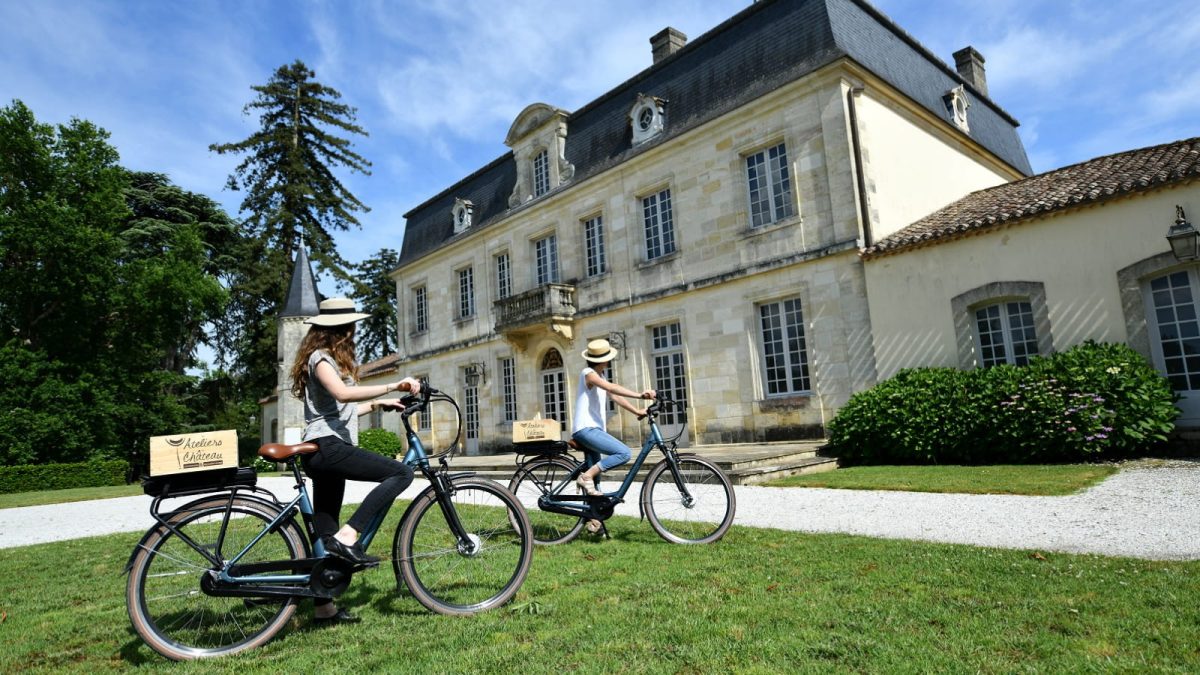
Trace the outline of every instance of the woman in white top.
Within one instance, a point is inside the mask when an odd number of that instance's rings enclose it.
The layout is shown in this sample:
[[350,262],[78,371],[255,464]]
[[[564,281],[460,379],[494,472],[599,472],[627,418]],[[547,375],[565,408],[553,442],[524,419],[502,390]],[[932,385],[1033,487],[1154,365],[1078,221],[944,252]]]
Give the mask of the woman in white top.
[[[587,461],[592,465],[577,479],[578,485],[589,495],[602,494],[596,487],[596,480],[600,473],[629,461],[631,455],[630,448],[606,432],[606,406],[609,393],[614,394],[616,404],[641,418],[645,416],[645,410],[637,408],[623,399],[632,398],[653,400],[656,395],[655,390],[646,390],[639,393],[608,381],[603,377],[609,363],[618,353],[604,338],[588,342],[587,349],[582,354],[588,365],[581,371],[575,402],[572,437],[590,456]],[[593,520],[589,524],[589,531],[595,532],[600,524]],[[594,454],[602,455],[599,462],[594,462]]]

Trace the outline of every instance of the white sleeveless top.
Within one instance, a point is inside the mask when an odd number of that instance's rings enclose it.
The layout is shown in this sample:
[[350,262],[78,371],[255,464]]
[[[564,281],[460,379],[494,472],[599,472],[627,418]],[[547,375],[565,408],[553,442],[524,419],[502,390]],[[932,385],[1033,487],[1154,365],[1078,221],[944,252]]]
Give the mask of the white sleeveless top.
[[586,381],[587,375],[595,372],[593,368],[587,367],[580,372],[575,403],[572,432],[576,432],[586,428],[594,427],[606,431],[606,412],[608,395],[607,391],[597,386],[589,387]]

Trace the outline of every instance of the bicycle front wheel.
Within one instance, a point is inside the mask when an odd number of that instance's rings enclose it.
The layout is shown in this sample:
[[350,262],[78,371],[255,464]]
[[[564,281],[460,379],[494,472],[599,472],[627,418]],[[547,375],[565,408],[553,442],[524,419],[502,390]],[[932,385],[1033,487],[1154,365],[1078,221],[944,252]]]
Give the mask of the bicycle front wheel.
[[[240,553],[265,531],[279,511],[263,502],[235,497],[231,506],[227,497],[199,500],[176,511],[167,520],[179,534],[159,524],[139,545],[132,561],[126,592],[127,607],[134,630],[154,651],[176,661],[228,655],[263,645],[282,629],[295,612],[297,599],[287,597],[253,598],[209,596],[201,588],[202,578],[221,570],[179,535],[184,536],[223,562]],[[299,559],[305,557],[304,535],[292,520],[266,534],[237,562],[244,563]]]
[[[534,459],[521,466],[510,481],[509,489],[524,507],[532,527],[532,535],[535,545],[553,545],[568,542],[577,537],[586,522],[582,517],[575,517],[542,511],[538,505],[538,499],[544,495],[549,495],[555,486],[564,481],[575,468],[575,464],[561,457]],[[568,489],[579,490],[578,486],[568,486]]]
[[698,544],[715,542],[724,536],[733,522],[736,508],[736,500],[732,484],[721,469],[708,460],[695,456],[684,456],[677,459],[678,472],[673,469],[671,463],[665,460],[653,467],[646,479],[641,495],[642,508],[655,532],[668,541],[683,544]]
[[[470,615],[501,606],[515,595],[527,575],[532,559],[533,543],[530,523],[519,501],[503,486],[487,479],[463,477],[453,479],[447,512],[443,513],[438,497],[432,486],[418,496],[405,515],[397,531],[393,552],[396,574],[420,603],[434,612],[450,615]],[[456,517],[466,534],[466,540],[461,542],[449,526],[448,517]]]

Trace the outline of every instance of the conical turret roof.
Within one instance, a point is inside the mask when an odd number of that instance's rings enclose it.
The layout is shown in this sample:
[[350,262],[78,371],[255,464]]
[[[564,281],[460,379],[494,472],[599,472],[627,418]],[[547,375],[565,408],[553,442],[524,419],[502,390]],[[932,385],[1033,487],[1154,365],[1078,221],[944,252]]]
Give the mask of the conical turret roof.
[[305,248],[301,245],[297,255],[287,298],[280,317],[309,317],[318,315],[320,298],[316,285],[314,275]]

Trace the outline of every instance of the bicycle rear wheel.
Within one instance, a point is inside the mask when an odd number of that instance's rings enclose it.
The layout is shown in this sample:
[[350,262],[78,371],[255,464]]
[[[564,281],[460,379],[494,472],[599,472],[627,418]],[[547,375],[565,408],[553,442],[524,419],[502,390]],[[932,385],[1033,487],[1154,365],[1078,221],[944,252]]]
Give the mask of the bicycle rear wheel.
[[[723,537],[733,522],[736,508],[736,500],[732,484],[720,468],[708,460],[695,456],[677,457],[678,473],[673,470],[670,462],[664,460],[652,468],[646,479],[641,496],[642,508],[655,532],[671,543],[690,544],[712,543]],[[686,493],[680,489],[680,485],[686,488]]]
[[561,457],[535,459],[521,466],[510,481],[509,489],[524,507],[532,527],[533,543],[541,545],[553,545],[568,542],[577,537],[586,522],[582,517],[574,518],[570,516],[542,511],[538,506],[538,498],[548,494],[574,470],[575,464]]
[[398,577],[422,605],[435,612],[450,615],[470,615],[502,605],[515,595],[527,575],[532,559],[533,542],[528,518],[517,499],[500,484],[481,478],[463,477],[452,480],[451,505],[470,541],[460,543],[449,525],[432,487],[418,495],[401,521],[393,547],[394,566]]
[[[290,620],[296,609],[297,598],[253,598],[208,596],[201,588],[201,577],[220,569],[179,536],[160,523],[140,543],[132,559],[126,594],[127,607],[134,630],[154,651],[176,661],[228,655],[260,646],[272,638]],[[167,519],[174,528],[223,562],[238,554],[266,529],[279,510],[263,502],[235,497],[227,519],[228,497],[198,500],[178,510]],[[239,562],[245,563],[304,558],[306,550],[304,535],[292,520],[261,538]]]

